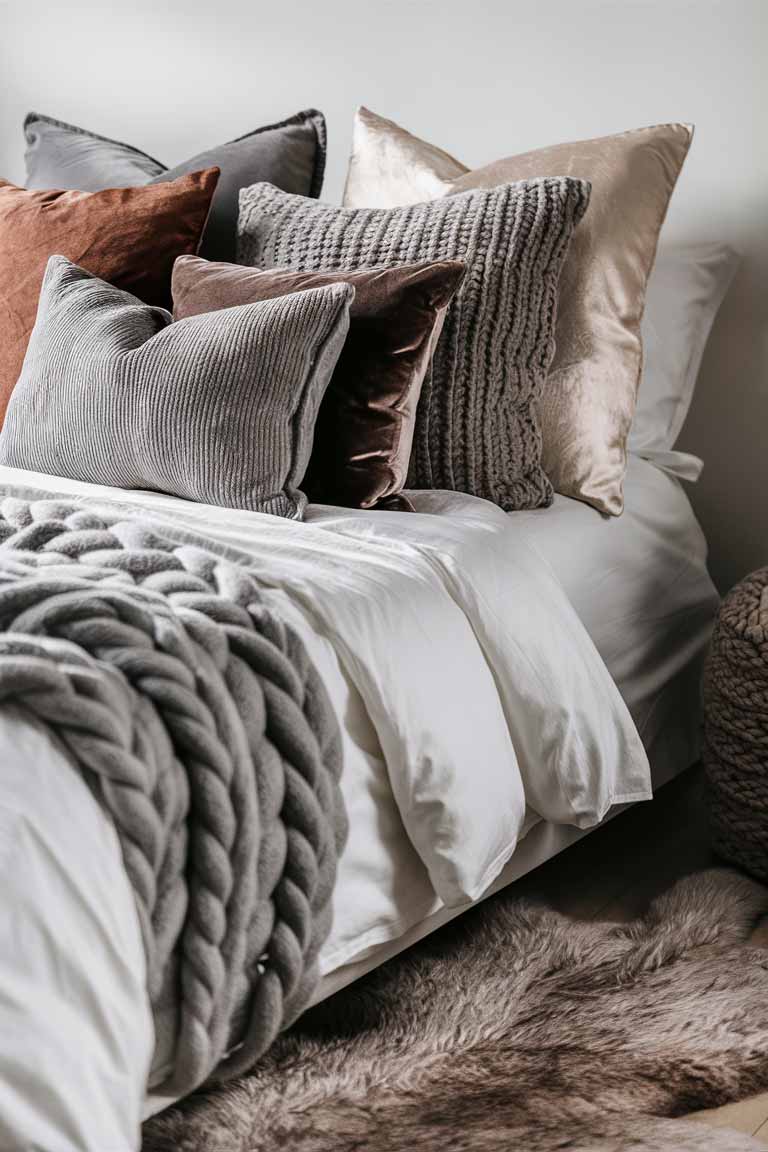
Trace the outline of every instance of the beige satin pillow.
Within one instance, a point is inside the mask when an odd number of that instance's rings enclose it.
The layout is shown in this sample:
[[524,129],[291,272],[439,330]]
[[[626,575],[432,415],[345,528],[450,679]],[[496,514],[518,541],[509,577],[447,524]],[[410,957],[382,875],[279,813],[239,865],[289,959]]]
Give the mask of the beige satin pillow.
[[470,172],[454,158],[411,135],[393,122],[362,108],[357,112],[344,203],[347,208],[405,205],[422,199],[537,177],[563,175],[589,180],[593,188],[589,209],[574,235],[560,282],[555,355],[540,404],[544,466],[557,492],[588,502],[602,512],[617,515],[623,510],[623,480],[626,467],[627,439],[633,417],[642,362],[641,325],[647,281],[654,261],[659,232],[694,131],[690,125],[672,123],[601,138],[559,145],[507,158]]

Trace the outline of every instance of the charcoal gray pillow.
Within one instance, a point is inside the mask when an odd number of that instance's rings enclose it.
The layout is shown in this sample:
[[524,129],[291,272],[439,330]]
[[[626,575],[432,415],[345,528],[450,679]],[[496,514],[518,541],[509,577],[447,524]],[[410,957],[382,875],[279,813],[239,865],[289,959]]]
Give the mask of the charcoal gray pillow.
[[18,383],[12,394],[0,439],[0,463],[99,484],[158,490],[199,502],[301,518],[307,499],[299,487],[310,457],[316,414],[347,333],[353,287],[342,283],[171,322],[170,314],[102,281],[61,256],[52,256],[47,265],[37,316]]
[[262,127],[231,142],[204,151],[171,169],[138,149],[38,113],[28,113],[25,122],[27,189],[75,189],[94,192],[113,187],[129,187],[172,180],[183,174],[212,167],[220,168],[220,177],[199,253],[209,259],[232,261],[235,257],[239,189],[258,181],[267,181],[289,192],[311,197],[320,196],[326,159],[326,130],[324,117],[317,110],[306,110],[278,123]]
[[541,466],[542,442],[536,406],[554,350],[554,328],[558,280],[573,231],[587,207],[590,188],[586,182],[563,177],[528,181],[471,191],[427,203],[392,209],[337,209],[260,183],[240,193],[238,261],[261,267],[285,266],[296,269],[352,269],[430,260],[463,259],[468,271],[450,306],[419,401],[408,487],[458,490],[489,499],[508,511],[550,504],[553,490]]

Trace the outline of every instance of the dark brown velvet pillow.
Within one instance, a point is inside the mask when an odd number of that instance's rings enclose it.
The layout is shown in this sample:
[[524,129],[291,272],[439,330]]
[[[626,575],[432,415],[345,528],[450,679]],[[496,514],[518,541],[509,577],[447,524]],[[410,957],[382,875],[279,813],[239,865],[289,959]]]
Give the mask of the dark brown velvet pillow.
[[422,383],[441,329],[447,305],[463,279],[465,268],[463,261],[446,261],[333,272],[297,272],[286,270],[261,270],[185,256],[176,261],[173,273],[174,319],[181,319],[196,314],[249,303],[338,282],[350,283],[355,289],[349,333],[320,409],[309,467],[302,486],[311,501],[360,508],[412,509],[402,491],[407,476],[417,408]]
[[167,183],[137,188],[110,189],[92,193],[52,190],[27,191],[0,179],[0,426],[22,365],[35,318],[43,277],[50,255],[63,255],[96,276],[134,294],[148,304],[171,307],[170,280],[175,257],[197,250],[220,172],[214,167]]

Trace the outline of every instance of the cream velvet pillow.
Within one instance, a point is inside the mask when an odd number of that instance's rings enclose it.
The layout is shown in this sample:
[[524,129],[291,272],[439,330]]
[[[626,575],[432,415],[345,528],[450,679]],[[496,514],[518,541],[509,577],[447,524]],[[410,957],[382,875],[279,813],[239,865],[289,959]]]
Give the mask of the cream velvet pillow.
[[561,278],[555,356],[539,403],[543,443],[543,465],[557,492],[588,502],[604,513],[618,515],[623,509],[623,480],[626,466],[627,440],[634,413],[642,363],[641,323],[648,277],[653,265],[658,237],[677,178],[690,146],[692,126],[673,123],[601,138],[559,145],[503,159],[471,171],[454,158],[411,135],[396,124],[362,108],[357,113],[344,201],[344,207],[389,207],[504,183],[558,175],[587,179],[592,185],[590,208],[574,235]]

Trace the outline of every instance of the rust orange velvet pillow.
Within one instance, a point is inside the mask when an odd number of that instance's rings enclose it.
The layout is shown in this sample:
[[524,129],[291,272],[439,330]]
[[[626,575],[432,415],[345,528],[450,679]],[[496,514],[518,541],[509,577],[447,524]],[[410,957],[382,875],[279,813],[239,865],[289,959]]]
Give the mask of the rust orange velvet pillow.
[[406,481],[421,388],[449,303],[464,277],[465,264],[458,259],[351,270],[301,272],[281,269],[262,270],[192,257],[177,259],[173,274],[174,320],[341,282],[352,284],[356,292],[350,308],[350,329],[323,400],[316,423],[312,455],[302,487],[312,502],[367,509],[375,507],[407,511],[412,507],[401,491]]
[[19,374],[35,318],[43,277],[50,255],[61,254],[98,277],[132,293],[148,304],[171,307],[170,281],[174,260],[182,254],[196,253],[218,179],[218,168],[212,168],[161,184],[135,188],[111,189],[92,193],[52,190],[28,191],[0,179],[0,426]]

